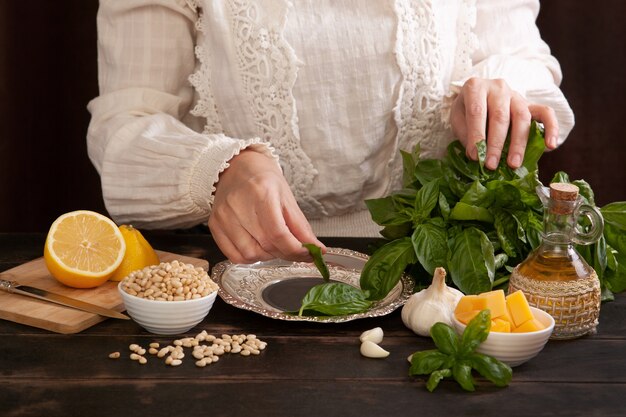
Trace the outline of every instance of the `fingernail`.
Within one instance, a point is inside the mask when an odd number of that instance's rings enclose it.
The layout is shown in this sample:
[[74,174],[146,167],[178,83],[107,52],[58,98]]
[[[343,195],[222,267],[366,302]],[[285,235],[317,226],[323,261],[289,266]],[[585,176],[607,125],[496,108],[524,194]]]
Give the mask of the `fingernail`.
[[515,168],[519,167],[521,165],[522,159],[520,154],[513,154],[511,157],[510,162],[511,166]]
[[470,158],[474,160],[477,160],[478,158],[477,148],[474,147],[470,152]]
[[551,136],[549,140],[549,144],[551,148],[555,148],[557,147],[558,139],[556,136]]
[[498,161],[496,157],[492,155],[487,158],[486,164],[487,168],[491,169],[495,169],[497,167]]

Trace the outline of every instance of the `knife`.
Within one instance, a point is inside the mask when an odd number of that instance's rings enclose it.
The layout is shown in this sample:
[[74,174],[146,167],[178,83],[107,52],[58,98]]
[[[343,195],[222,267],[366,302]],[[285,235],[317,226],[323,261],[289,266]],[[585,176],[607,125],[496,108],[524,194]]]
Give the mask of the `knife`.
[[104,308],[99,306],[42,289],[37,288],[20,284],[15,281],[0,279],[0,290],[11,293],[23,295],[51,302],[84,311],[107,317],[127,320],[131,319],[128,316],[111,309]]

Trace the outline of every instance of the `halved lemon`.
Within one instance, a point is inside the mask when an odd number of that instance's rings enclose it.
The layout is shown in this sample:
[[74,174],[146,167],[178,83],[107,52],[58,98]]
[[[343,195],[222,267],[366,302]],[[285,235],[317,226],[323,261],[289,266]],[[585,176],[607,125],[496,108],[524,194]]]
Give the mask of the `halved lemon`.
[[79,210],[63,214],[54,221],[48,233],[44,249],[44,255],[45,263],[52,276],[65,285],[77,288],[91,288],[101,285],[109,279],[122,262],[126,249],[125,241],[117,225],[109,218],[96,212],[85,210]]

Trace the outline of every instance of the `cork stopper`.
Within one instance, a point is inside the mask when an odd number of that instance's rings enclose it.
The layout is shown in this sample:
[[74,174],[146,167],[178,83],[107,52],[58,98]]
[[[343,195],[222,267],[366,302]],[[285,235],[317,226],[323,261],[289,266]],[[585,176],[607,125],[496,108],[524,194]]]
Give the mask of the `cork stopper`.
[[550,208],[551,213],[568,215],[573,212],[578,198],[579,189],[576,185],[568,183],[552,183],[550,186],[550,198],[553,203]]

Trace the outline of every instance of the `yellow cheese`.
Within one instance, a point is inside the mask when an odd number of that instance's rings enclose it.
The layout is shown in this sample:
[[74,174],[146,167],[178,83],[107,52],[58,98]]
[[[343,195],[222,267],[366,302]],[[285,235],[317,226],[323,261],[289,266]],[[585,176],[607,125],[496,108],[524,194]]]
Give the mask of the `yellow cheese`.
[[492,319],[500,317],[507,314],[507,308],[505,295],[504,291],[500,289],[501,290],[495,290],[488,292],[482,293],[477,296],[486,300],[486,308],[490,310],[491,316]]
[[508,310],[510,316],[512,320],[512,324],[517,328],[529,320],[534,319],[532,312],[526,298],[524,294],[521,290],[518,290],[506,296],[506,303]]
[[519,326],[515,327],[513,330],[514,333],[518,333],[531,332],[538,331],[544,329],[545,327],[540,321],[534,318],[533,318],[529,320],[528,320]]
[[493,332],[501,332],[510,333],[511,331],[511,326],[510,322],[498,318],[495,319],[491,321],[491,326],[490,331]]
[[471,310],[473,311],[468,311],[457,313],[455,311],[455,316],[457,320],[466,325],[482,310]]
[[476,295],[464,295],[459,301],[455,309],[455,313],[463,313],[477,310],[480,311],[487,307],[486,299],[480,298]]

